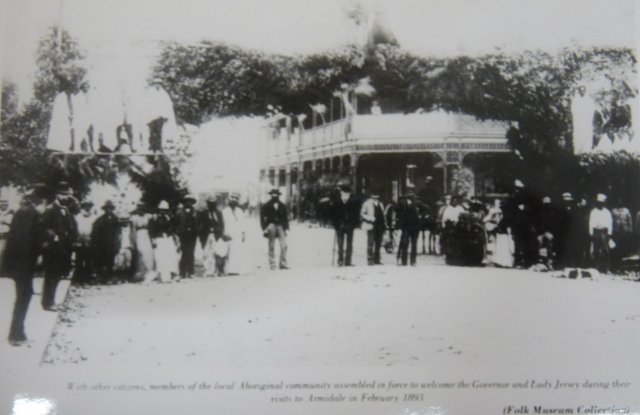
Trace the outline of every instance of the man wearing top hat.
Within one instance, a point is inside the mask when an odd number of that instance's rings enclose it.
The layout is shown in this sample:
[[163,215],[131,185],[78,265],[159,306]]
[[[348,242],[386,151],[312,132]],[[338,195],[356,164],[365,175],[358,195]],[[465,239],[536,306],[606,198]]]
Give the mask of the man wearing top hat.
[[113,273],[115,258],[120,249],[120,238],[121,228],[119,220],[115,213],[115,205],[108,199],[102,207],[104,213],[99,217],[95,221],[92,228],[91,240],[95,269],[101,283],[108,283],[112,282]]
[[215,243],[224,235],[224,224],[222,212],[217,207],[217,201],[215,196],[210,196],[207,200],[207,208],[199,213],[198,228],[198,235],[203,251],[203,259],[205,271],[205,275],[214,275],[215,271]]
[[610,266],[610,248],[614,245],[611,240],[613,224],[613,220],[611,212],[605,206],[607,198],[606,194],[599,193],[596,198],[595,206],[591,211],[589,218],[589,231],[592,243],[592,258],[594,266],[601,272],[608,273]]
[[46,208],[46,202],[42,194],[38,194],[37,190],[32,190],[22,198],[20,206],[13,219],[7,236],[6,255],[4,264],[5,270],[15,283],[16,295],[8,339],[11,345],[18,346],[27,341],[24,327],[24,323],[30,300],[33,294],[33,280],[38,256],[40,255],[42,228],[41,218]]
[[362,228],[367,231],[367,255],[368,265],[382,265],[380,257],[380,249],[385,228],[384,207],[382,203],[379,199],[379,191],[375,188],[371,193],[369,198],[363,204],[360,214],[363,223]]
[[43,215],[43,258],[44,282],[42,296],[42,307],[49,311],[57,311],[55,300],[56,289],[61,278],[66,277],[71,269],[71,261],[73,250],[73,246],[77,236],[77,225],[73,216],[69,211],[67,206],[72,195],[71,190],[67,182],[60,182],[56,187],[54,199]]
[[359,225],[359,208],[358,201],[351,195],[351,186],[342,182],[339,186],[340,194],[331,202],[331,214],[332,224],[335,230],[335,236],[337,244],[338,259],[337,266],[352,266],[352,260],[353,238],[354,229]]
[[194,274],[195,248],[198,232],[198,217],[194,205],[196,201],[195,197],[191,195],[186,195],[183,200],[183,208],[177,212],[175,220],[176,222],[176,233],[179,239],[180,243],[181,256],[179,264],[180,278],[191,278]]
[[262,206],[260,216],[263,233],[269,240],[268,245],[269,249],[268,253],[271,270],[276,269],[275,256],[275,241],[277,238],[280,246],[280,254],[279,269],[288,269],[286,257],[287,251],[287,245],[286,234],[289,229],[288,215],[286,206],[278,199],[281,193],[278,189],[273,189],[268,193],[272,197]]

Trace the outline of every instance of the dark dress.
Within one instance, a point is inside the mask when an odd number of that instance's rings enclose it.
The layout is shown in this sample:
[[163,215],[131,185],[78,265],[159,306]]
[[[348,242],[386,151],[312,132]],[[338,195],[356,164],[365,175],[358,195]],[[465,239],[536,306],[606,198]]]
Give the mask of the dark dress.
[[91,242],[94,255],[94,262],[99,279],[103,283],[107,282],[112,278],[115,258],[120,248],[120,240],[121,226],[117,216],[111,213],[105,213],[96,220],[92,228]]

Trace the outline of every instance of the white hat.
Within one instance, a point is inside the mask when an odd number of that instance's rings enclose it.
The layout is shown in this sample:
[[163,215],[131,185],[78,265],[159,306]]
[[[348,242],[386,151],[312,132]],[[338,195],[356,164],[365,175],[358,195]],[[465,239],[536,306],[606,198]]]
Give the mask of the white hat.
[[565,192],[562,194],[562,198],[565,200],[573,200],[573,198],[571,194],[572,193],[566,192]]
[[160,210],[169,210],[169,205],[167,201],[163,200],[159,203],[158,208]]
[[606,202],[607,198],[608,197],[604,194],[602,193],[598,193],[596,198],[597,202],[602,202],[602,203]]
[[516,179],[514,185],[515,183],[515,187],[522,188],[524,188],[524,185],[522,181],[518,179]]
[[542,203],[545,204],[550,204],[551,202],[551,198],[549,196],[545,196],[544,198],[543,196]]

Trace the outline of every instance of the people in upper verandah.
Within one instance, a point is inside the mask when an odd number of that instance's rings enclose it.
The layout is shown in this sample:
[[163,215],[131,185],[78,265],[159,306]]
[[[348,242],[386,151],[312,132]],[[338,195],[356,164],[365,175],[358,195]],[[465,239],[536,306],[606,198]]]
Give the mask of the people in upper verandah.
[[67,182],[59,182],[56,188],[55,198],[43,215],[44,238],[43,251],[44,283],[41,302],[44,309],[50,311],[56,311],[55,298],[57,287],[60,280],[68,275],[72,266],[72,257],[73,247],[77,234],[77,226],[75,220],[66,206],[73,194]]
[[108,199],[102,207],[104,212],[101,216],[97,218],[93,225],[91,239],[92,248],[94,255],[94,262],[99,281],[102,283],[109,283],[113,282],[113,274],[115,258],[120,249],[120,241],[121,227],[119,219],[115,214],[115,205]]
[[192,278],[195,272],[195,259],[194,255],[198,232],[197,214],[194,206],[196,199],[193,195],[188,195],[183,198],[183,208],[177,213],[175,218],[176,222],[176,233],[179,239],[180,243],[181,256],[179,264],[180,278]]
[[203,252],[203,263],[206,276],[212,276],[216,274],[215,265],[215,245],[222,237],[224,233],[224,224],[222,212],[217,207],[217,201],[215,196],[210,196],[207,200],[207,208],[200,212],[198,223],[198,237],[200,241]]
[[261,226],[263,231],[263,235],[268,238],[268,247],[269,263],[272,270],[276,269],[275,256],[275,240],[278,239],[280,250],[279,269],[288,269],[287,260],[287,241],[286,237],[289,229],[288,215],[286,206],[278,199],[281,193],[278,189],[272,189],[268,194],[272,197],[261,207]]
[[[337,263],[338,266],[352,266],[353,239],[354,229],[359,225],[359,208],[357,200],[351,195],[351,185],[342,182],[339,186],[340,193],[334,199],[331,204],[331,216],[332,222],[335,232],[335,239],[337,244],[337,252],[338,256]],[[335,245],[332,249],[336,249]]]
[[3,265],[6,272],[15,281],[16,294],[8,340],[14,346],[18,346],[27,341],[24,324],[30,300],[33,294],[33,281],[37,260],[40,253],[42,233],[42,226],[41,219],[46,207],[46,203],[43,196],[32,190],[29,194],[23,197],[18,210],[12,220],[7,237],[6,254]]
[[613,220],[611,212],[605,206],[607,198],[606,194],[599,193],[596,198],[595,206],[591,211],[589,218],[589,230],[592,242],[592,258],[594,266],[601,272],[608,273],[610,266],[610,247],[614,244],[611,238],[612,234]]
[[385,229],[384,206],[379,199],[380,191],[374,188],[371,193],[369,198],[363,204],[360,214],[363,229],[367,231],[367,257],[368,265],[381,265],[380,251],[383,234]]

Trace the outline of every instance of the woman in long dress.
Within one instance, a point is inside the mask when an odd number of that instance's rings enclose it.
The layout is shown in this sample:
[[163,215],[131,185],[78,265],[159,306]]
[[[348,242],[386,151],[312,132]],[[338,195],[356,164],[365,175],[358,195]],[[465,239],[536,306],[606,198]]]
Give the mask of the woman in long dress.
[[153,247],[156,267],[157,272],[161,282],[170,282],[173,276],[178,275],[178,266],[179,258],[177,248],[178,244],[173,223],[168,204],[165,200],[158,205],[158,211],[149,221],[149,231]]
[[222,213],[225,227],[225,235],[231,238],[230,243],[226,267],[227,275],[235,275],[245,271],[247,258],[244,247],[245,237],[245,218],[244,211],[238,206],[239,196],[234,194],[230,198],[228,205],[224,209]]
[[132,213],[130,220],[132,243],[134,250],[134,272],[133,281],[138,282],[149,282],[155,279],[157,275],[155,268],[155,261],[153,249],[149,232],[149,224],[151,215],[145,212],[145,204],[139,203],[137,207]]

